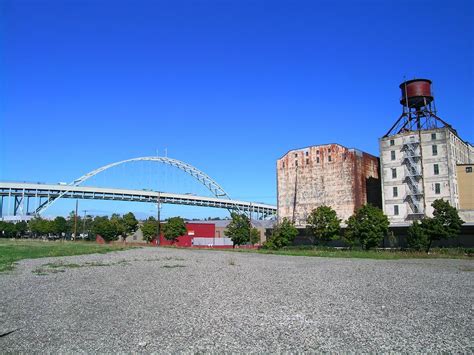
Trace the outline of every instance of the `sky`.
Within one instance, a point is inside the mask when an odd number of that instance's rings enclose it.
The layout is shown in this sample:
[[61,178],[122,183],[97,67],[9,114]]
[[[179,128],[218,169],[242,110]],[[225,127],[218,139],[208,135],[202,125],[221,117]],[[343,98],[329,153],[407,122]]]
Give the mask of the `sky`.
[[[406,78],[428,78],[432,80],[438,115],[453,126],[464,140],[474,142],[474,6],[472,1],[389,1],[261,1],[233,0],[171,1],[1,0],[0,5],[0,181],[69,182],[90,171],[112,162],[142,156],[163,155],[184,161],[207,173],[223,187],[232,198],[276,204],[276,160],[291,149],[328,143],[337,143],[378,155],[378,139],[385,134],[401,113],[399,84]],[[131,164],[103,177],[103,186],[135,187],[139,185],[156,190],[196,189],[197,193],[207,193],[180,172],[172,169]],[[156,213],[156,206],[118,202],[81,201],[80,209],[96,214],[122,213],[131,210],[143,215]],[[227,211],[164,205],[163,216],[181,215],[187,218],[228,215]],[[50,215],[65,215],[74,208],[75,201],[65,199],[47,210]]]

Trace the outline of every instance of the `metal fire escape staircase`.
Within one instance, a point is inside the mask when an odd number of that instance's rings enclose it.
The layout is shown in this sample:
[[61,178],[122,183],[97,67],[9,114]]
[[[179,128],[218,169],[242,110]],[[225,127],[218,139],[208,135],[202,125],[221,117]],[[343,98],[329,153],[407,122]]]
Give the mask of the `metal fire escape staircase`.
[[405,177],[404,181],[408,187],[406,190],[405,200],[409,205],[411,210],[408,214],[408,219],[418,219],[424,217],[424,197],[422,183],[421,161],[420,146],[419,138],[413,136],[408,139],[404,140],[402,149],[403,153],[403,162],[405,166]]

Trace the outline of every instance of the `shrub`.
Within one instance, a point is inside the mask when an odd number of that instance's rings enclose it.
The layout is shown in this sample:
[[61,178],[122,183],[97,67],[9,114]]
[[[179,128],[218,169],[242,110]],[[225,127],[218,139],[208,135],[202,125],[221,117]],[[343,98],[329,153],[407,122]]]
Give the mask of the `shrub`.
[[319,206],[311,212],[307,219],[308,226],[315,237],[317,241],[321,242],[324,244],[329,241],[334,240],[339,238],[340,226],[341,219],[338,218],[335,210],[328,206]]
[[152,241],[157,234],[158,228],[158,223],[157,221],[154,217],[150,217],[142,224],[141,229],[143,235],[143,239],[148,243]]
[[387,216],[383,212],[382,210],[369,204],[366,204],[357,210],[347,221],[346,239],[350,245],[354,245],[357,241],[365,250],[378,246],[388,231],[389,223]]
[[117,225],[106,216],[102,217],[98,216],[94,220],[92,224],[92,231],[94,236],[99,235],[106,241],[110,241],[117,240],[120,234],[120,230],[117,229]]
[[434,240],[438,240],[455,238],[460,233],[461,226],[464,222],[459,216],[457,210],[453,207],[448,202],[441,199],[437,199],[432,204],[433,209],[434,207],[433,217],[431,218],[426,217],[422,219],[420,224],[414,222],[408,231],[408,237],[407,241],[410,248],[417,250],[425,249],[428,253]]
[[265,248],[272,249],[278,249],[287,246],[291,245],[293,241],[298,234],[298,231],[291,221],[287,218],[283,218],[282,222],[276,225],[273,229],[271,237],[267,241],[264,245]]
[[260,234],[256,228],[252,228],[250,223],[250,219],[246,215],[233,212],[231,214],[232,220],[227,227],[224,233],[226,237],[228,237],[232,240],[233,246],[244,244],[249,242],[254,244],[260,240]]
[[179,217],[172,217],[167,220],[167,223],[164,224],[162,228],[163,232],[163,236],[168,240],[175,242],[176,241],[178,237],[185,235],[187,232],[186,226],[184,221],[183,218]]
[[429,242],[424,228],[416,219],[408,229],[407,244],[409,248],[417,251],[424,250],[427,248]]

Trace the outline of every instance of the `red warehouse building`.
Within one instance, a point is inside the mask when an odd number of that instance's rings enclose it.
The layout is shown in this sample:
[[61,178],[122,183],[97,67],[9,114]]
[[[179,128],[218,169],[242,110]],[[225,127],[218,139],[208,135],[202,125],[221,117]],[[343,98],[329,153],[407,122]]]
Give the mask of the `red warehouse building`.
[[166,246],[169,245],[173,245],[183,247],[191,247],[193,244],[193,238],[215,238],[215,224],[211,223],[186,223],[186,227],[187,231],[186,235],[178,237],[177,242],[173,243],[165,238],[161,234],[160,239],[160,245]]

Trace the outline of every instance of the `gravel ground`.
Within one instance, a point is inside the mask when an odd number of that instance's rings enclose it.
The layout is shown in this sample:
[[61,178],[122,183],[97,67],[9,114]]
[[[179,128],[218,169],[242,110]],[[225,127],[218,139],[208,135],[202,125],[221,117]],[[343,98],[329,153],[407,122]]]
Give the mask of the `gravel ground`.
[[[406,260],[392,261],[296,257],[210,251],[144,248],[106,254],[29,260],[22,261],[12,273],[0,274],[0,334],[14,331],[0,338],[0,352],[234,352],[359,351],[368,352],[395,351],[400,352],[427,351],[473,352],[473,288],[474,262],[469,260]],[[73,263],[82,267],[50,268],[43,264]]]

